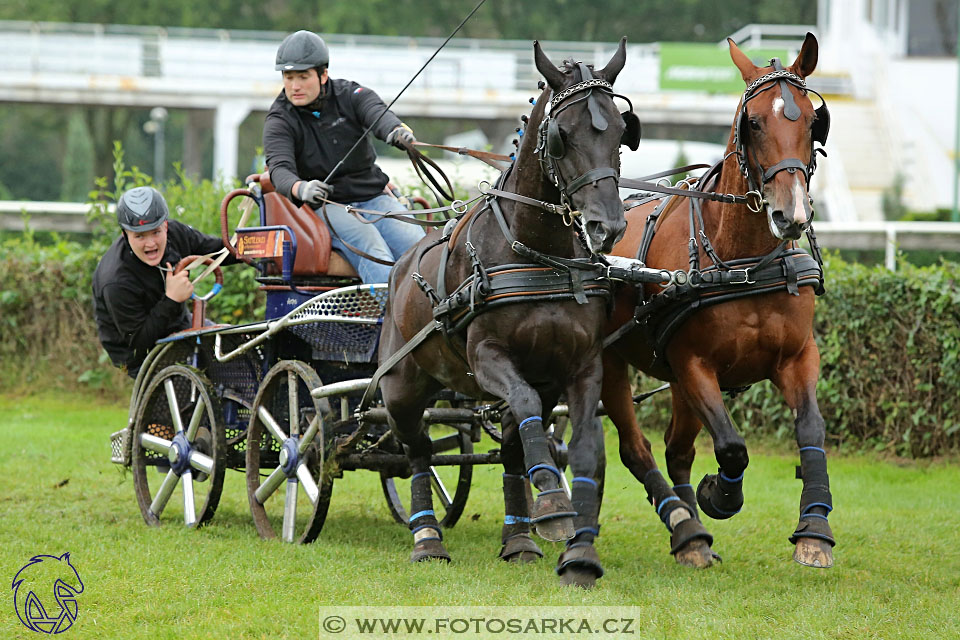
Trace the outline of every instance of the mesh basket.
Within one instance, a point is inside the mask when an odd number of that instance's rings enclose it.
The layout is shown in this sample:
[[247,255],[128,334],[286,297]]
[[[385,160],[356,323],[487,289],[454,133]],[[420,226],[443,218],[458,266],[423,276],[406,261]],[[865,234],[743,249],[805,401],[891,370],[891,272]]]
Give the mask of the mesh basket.
[[126,466],[130,466],[129,427],[113,433],[110,435],[111,450],[111,463],[120,464]]
[[[367,363],[373,360],[378,344],[382,319],[388,295],[386,287],[361,286],[341,289],[318,297],[302,307],[290,317],[291,323],[287,330],[312,346],[314,359],[350,363]],[[356,323],[357,319],[372,320],[376,323]]]

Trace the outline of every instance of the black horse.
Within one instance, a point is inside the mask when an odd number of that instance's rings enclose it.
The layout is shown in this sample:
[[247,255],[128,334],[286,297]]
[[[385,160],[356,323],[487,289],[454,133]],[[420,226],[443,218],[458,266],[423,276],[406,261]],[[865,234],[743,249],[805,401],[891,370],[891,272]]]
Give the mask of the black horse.
[[[502,417],[505,513],[501,559],[527,562],[543,555],[530,536],[530,524],[546,540],[569,540],[557,568],[565,582],[591,586],[603,572],[594,548],[604,463],[602,431],[594,416],[600,395],[602,330],[609,292],[604,280],[591,271],[593,252],[608,252],[626,229],[618,188],[620,145],[639,143],[639,123],[632,111],[621,115],[616,107],[612,85],[625,62],[625,39],[603,70],[569,60],[558,70],[534,42],[535,64],[547,82],[530,115],[514,165],[455,228],[431,233],[400,259],[391,273],[390,296],[380,344],[381,371],[393,360],[395,364],[382,376],[380,387],[394,433],[406,445],[413,472],[411,526],[414,536],[413,561],[432,558],[449,560],[433,510],[429,471],[431,442],[420,419],[432,395],[445,386],[475,398],[500,398],[510,405]],[[549,453],[541,416],[548,416],[562,394],[567,396],[573,428],[568,460],[574,474],[572,502],[560,485],[560,473]],[[530,512],[525,481],[526,477],[540,491]]]

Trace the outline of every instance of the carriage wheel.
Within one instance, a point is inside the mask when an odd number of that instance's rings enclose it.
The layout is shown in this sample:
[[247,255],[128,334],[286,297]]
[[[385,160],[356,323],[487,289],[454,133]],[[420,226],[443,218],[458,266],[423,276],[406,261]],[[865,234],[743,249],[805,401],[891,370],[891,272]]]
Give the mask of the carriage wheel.
[[[431,466],[430,470],[434,495],[434,507],[439,524],[445,528],[453,527],[463,513],[469,494],[473,468],[470,464],[455,466]],[[409,523],[409,507],[411,496],[410,479],[398,483],[396,478],[381,473],[381,485],[390,513],[397,522],[405,526]],[[468,433],[442,425],[431,425],[430,432],[434,454],[452,453],[473,454],[473,444]],[[455,489],[452,496],[449,488]]]
[[[182,365],[173,365],[165,368],[149,383],[139,403],[133,428],[132,459],[135,492],[143,517],[148,524],[156,526],[165,521],[180,521],[189,527],[200,526],[212,518],[221,496],[225,466],[226,444],[219,403],[207,378],[196,370]],[[179,488],[180,499],[172,499]]]
[[322,418],[328,407],[326,400],[313,399],[309,392],[322,385],[319,377],[309,365],[297,360],[285,360],[274,365],[265,376],[253,404],[248,430],[246,458],[246,483],[251,512],[259,535],[265,539],[279,536],[286,542],[309,543],[316,539],[325,521],[333,486],[333,475],[323,472],[325,455]]

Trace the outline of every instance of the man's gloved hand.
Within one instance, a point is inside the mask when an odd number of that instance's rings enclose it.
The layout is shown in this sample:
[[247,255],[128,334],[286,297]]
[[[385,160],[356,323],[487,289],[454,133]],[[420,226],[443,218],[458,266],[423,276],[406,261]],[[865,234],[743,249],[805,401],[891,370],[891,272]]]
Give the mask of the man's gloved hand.
[[174,274],[169,261],[166,266],[168,274],[165,279],[165,296],[178,303],[183,302],[190,298],[194,291],[193,285],[189,279],[189,274],[186,269]]
[[405,150],[417,141],[411,129],[406,124],[402,124],[395,128],[387,135],[386,142],[398,148]]
[[324,199],[328,199],[333,189],[331,186],[320,180],[312,180],[310,181],[301,183],[298,189],[299,193],[299,199],[306,204],[316,207],[322,205]]

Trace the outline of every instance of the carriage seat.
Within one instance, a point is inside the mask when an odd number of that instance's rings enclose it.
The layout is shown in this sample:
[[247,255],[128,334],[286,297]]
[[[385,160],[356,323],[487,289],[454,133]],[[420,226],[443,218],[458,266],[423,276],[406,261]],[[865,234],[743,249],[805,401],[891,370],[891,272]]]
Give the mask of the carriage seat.
[[[248,176],[247,182],[259,182],[264,200],[266,225],[284,225],[292,229],[296,236],[297,252],[293,270],[293,276],[318,276],[359,277],[348,261],[337,251],[331,250],[331,236],[327,226],[309,206],[305,205],[298,208],[293,202],[276,191],[267,171],[259,175]],[[281,258],[274,258],[273,263],[276,275],[282,271]]]

